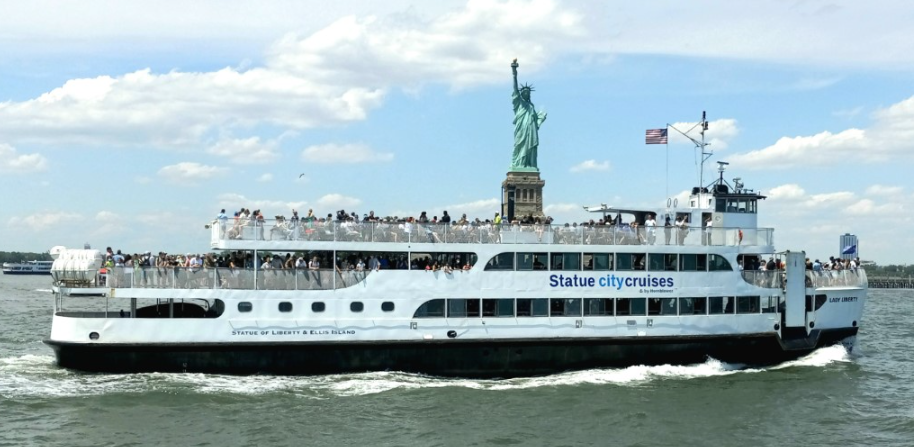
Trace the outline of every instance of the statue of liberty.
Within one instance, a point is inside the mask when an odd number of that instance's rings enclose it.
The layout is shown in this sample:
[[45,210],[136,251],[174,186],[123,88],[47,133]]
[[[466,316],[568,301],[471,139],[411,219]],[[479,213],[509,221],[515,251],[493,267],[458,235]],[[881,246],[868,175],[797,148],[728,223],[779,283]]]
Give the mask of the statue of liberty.
[[546,118],[546,113],[536,111],[530,97],[533,87],[526,84],[519,88],[517,78],[517,70],[518,66],[517,59],[514,59],[511,65],[513,74],[514,87],[512,98],[515,117],[513,122],[515,126],[514,135],[515,139],[511,168],[511,172],[538,172],[537,163],[537,153],[539,144],[538,129]]

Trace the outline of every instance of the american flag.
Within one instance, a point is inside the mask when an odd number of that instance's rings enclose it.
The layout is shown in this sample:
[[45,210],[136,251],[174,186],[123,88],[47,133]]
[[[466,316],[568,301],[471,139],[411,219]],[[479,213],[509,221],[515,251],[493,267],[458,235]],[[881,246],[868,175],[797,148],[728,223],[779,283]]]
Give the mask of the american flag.
[[646,144],[668,144],[668,129],[647,129],[646,132]]

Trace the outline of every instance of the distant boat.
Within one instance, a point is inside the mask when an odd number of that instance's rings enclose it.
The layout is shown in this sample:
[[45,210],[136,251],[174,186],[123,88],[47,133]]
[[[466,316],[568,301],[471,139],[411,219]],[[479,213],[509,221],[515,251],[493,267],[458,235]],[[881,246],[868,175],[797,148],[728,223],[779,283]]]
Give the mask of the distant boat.
[[22,275],[50,274],[53,261],[40,261],[35,260],[31,261],[28,261],[16,263],[3,263],[2,268],[3,274]]

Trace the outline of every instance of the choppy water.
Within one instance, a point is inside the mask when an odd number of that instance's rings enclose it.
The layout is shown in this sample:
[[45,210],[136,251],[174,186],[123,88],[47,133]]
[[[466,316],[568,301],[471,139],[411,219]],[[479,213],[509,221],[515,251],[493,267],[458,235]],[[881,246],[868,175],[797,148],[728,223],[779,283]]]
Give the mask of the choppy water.
[[313,377],[242,377],[196,374],[151,374],[115,375],[75,373],[55,367],[51,350],[40,342],[48,336],[53,299],[48,286],[49,277],[0,277],[0,445],[122,446],[141,445],[208,446],[397,446],[532,445],[552,446],[753,445],[914,445],[914,368],[911,362],[914,337],[914,290],[872,290],[854,353],[835,347],[820,350],[805,358],[763,369],[748,369],[711,360],[699,365],[647,367],[572,372],[545,377],[494,381],[432,378],[402,373],[374,373]]

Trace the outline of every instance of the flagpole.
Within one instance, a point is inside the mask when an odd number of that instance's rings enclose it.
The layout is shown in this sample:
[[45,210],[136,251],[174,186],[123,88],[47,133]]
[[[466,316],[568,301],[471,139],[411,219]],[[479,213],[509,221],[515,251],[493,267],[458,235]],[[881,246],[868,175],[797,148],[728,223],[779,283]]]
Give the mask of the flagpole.
[[[665,144],[666,148],[666,187],[665,195],[667,196],[667,214],[669,214],[669,205],[670,201],[669,190],[669,139],[668,136]],[[668,134],[668,129],[671,125],[667,122],[666,126]]]

